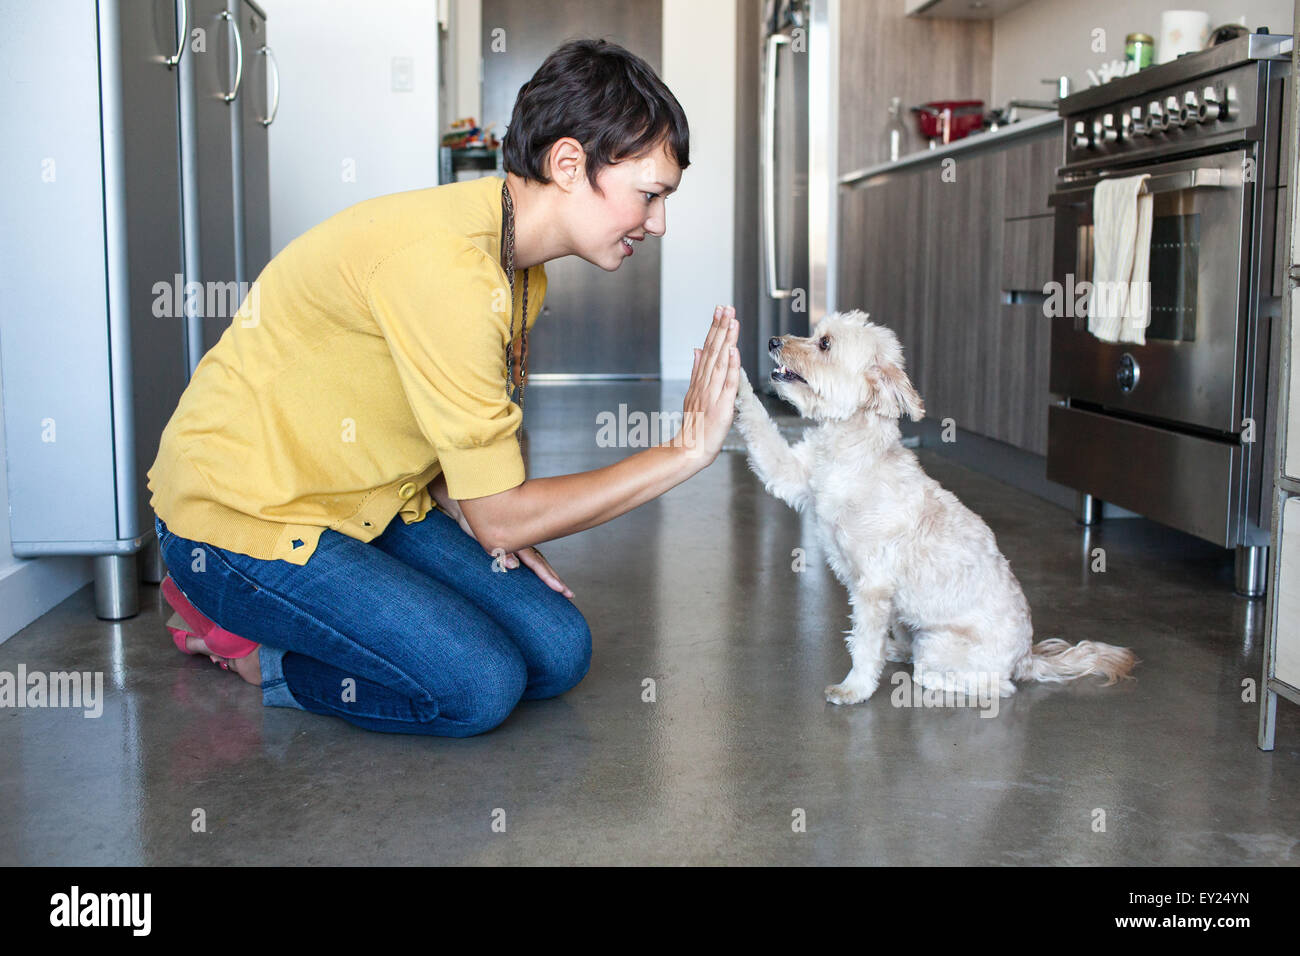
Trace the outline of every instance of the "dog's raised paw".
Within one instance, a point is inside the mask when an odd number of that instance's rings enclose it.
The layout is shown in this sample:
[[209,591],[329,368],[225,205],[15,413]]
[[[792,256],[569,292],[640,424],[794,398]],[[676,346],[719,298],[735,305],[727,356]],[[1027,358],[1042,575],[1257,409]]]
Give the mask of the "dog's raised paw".
[[843,684],[834,684],[825,688],[825,697],[828,702],[838,705],[855,704],[863,701],[870,697],[874,689],[855,685]]

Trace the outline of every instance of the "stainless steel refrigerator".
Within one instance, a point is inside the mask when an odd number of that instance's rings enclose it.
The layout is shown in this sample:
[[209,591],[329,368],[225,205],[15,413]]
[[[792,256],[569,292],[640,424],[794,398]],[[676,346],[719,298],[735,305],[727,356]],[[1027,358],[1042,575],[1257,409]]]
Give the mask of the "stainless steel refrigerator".
[[161,571],[146,480],[164,428],[198,359],[230,319],[187,315],[185,282],[251,282],[269,257],[266,138],[268,65],[271,103],[277,89],[261,11],[248,0],[54,0],[40,3],[0,0],[0,93],[7,107],[0,116],[3,236],[0,240],[0,349],[8,489],[7,512],[14,556],[94,555],[97,615],[114,620],[138,612],[137,579],[157,580]]
[[834,28],[838,18],[837,0],[768,0],[765,6],[758,66],[760,71],[759,124],[759,294],[757,302],[758,378],[770,392],[771,360],[765,344],[770,337],[783,334],[808,335],[809,327],[831,308],[834,296],[835,132],[836,93]]
[[176,0],[180,16],[187,20],[192,52],[180,59],[180,153],[186,272],[186,281],[203,283],[204,297],[186,300],[190,344],[189,367],[191,371],[225,331],[248,288],[270,259],[268,131],[279,105],[279,72],[267,40],[266,12],[250,0]]

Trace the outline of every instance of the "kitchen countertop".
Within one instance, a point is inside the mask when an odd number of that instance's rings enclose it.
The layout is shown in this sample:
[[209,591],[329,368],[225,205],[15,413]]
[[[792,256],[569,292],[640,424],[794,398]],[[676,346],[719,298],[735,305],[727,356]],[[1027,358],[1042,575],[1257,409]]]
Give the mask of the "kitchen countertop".
[[982,132],[933,149],[924,149],[905,156],[895,161],[882,163],[860,169],[841,176],[838,181],[841,186],[851,186],[861,181],[881,174],[924,163],[955,154],[992,142],[1013,138],[1044,129],[1061,122],[1061,118],[1055,113],[1046,113],[1035,118],[1010,124],[995,131]]

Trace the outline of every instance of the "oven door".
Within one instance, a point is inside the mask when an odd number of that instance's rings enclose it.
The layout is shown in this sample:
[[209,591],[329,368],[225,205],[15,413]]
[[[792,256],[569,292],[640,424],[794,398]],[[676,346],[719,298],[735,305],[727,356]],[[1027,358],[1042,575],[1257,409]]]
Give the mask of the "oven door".
[[1052,318],[1050,391],[1071,399],[1134,415],[1226,433],[1241,431],[1246,323],[1239,318],[1247,314],[1252,184],[1244,174],[1245,149],[1114,173],[1118,175],[1150,174],[1145,188],[1154,196],[1150,264],[1149,320],[1143,345],[1104,342],[1089,333],[1086,302],[1080,295],[1082,281],[1092,282],[1093,246],[1092,192],[1101,175],[1063,185],[1049,199],[1055,208],[1054,277],[1061,287]]

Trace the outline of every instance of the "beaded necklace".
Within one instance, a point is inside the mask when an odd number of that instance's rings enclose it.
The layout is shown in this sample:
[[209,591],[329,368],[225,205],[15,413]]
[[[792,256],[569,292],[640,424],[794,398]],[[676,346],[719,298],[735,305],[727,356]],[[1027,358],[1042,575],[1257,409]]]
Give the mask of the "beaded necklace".
[[[503,220],[501,257],[510,290],[510,339],[506,347],[507,397],[514,401],[517,388],[517,400],[522,416],[524,392],[527,375],[527,350],[528,269],[524,270],[522,282],[522,303],[523,327],[521,331],[520,366],[519,382],[516,387],[514,373],[514,329],[515,323],[513,303],[515,270],[514,257],[514,210],[513,201],[505,182],[503,181],[502,194]],[[522,421],[517,436],[522,446]]]

